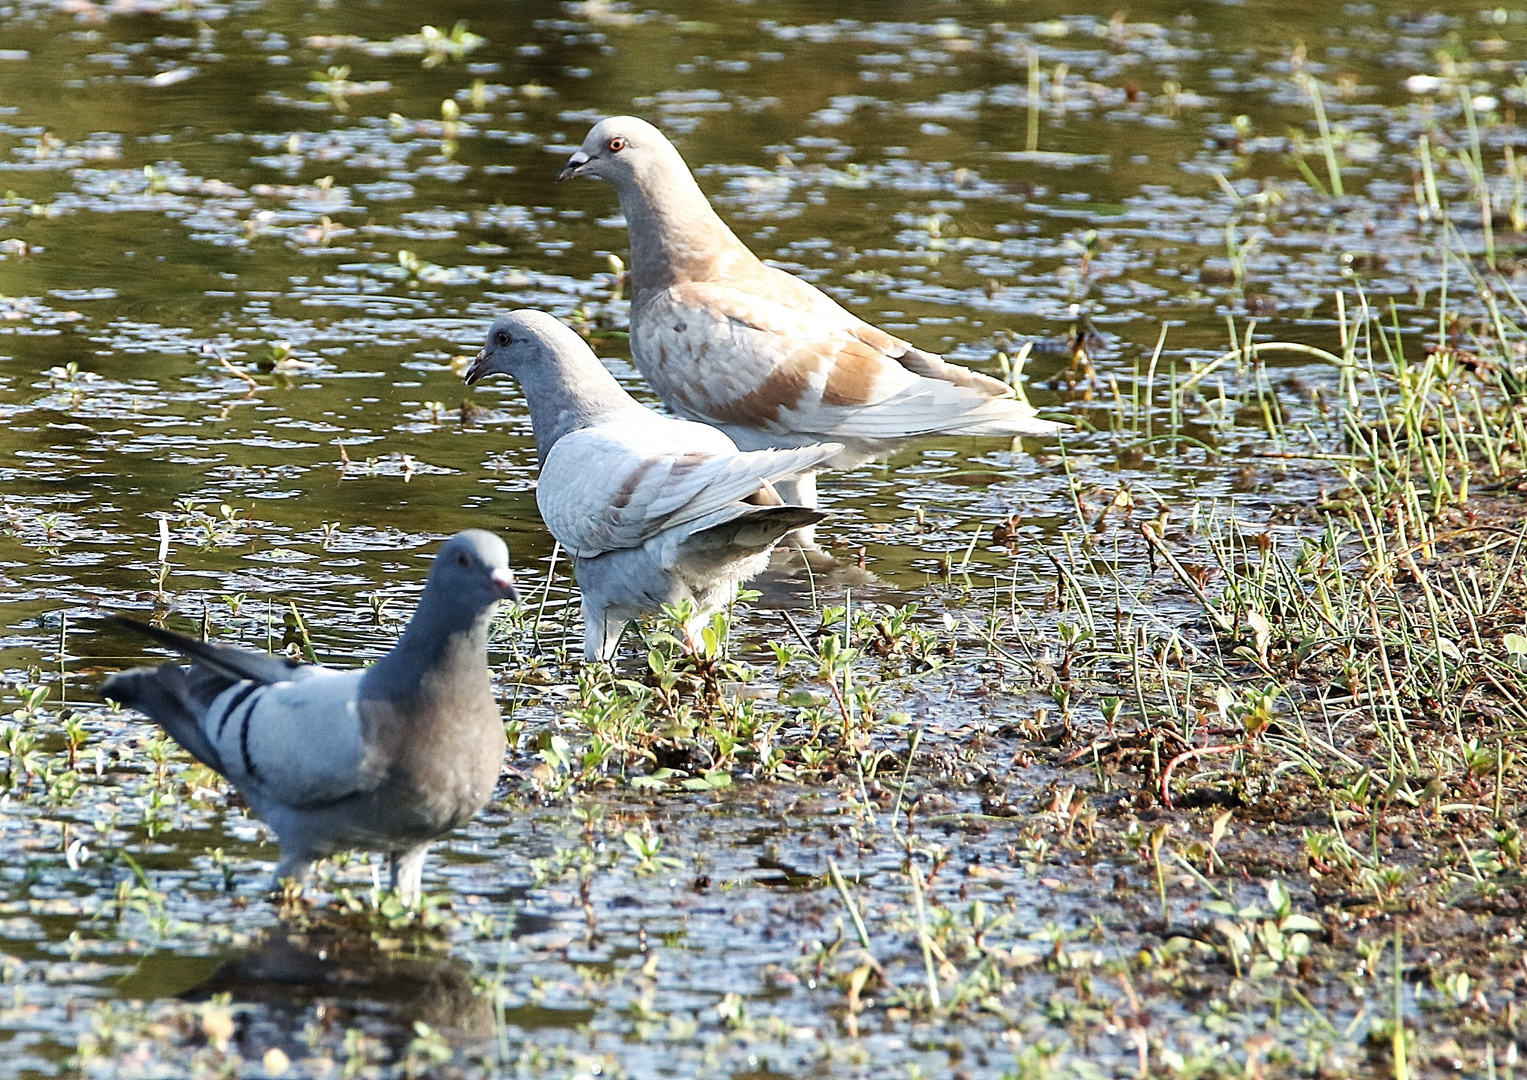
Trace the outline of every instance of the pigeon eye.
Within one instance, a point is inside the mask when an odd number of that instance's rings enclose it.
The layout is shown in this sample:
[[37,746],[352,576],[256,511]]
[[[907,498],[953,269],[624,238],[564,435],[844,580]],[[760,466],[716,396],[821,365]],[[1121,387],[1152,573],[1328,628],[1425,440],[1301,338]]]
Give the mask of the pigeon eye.
[[457,562],[459,566],[464,567],[468,566],[468,557],[463,553],[457,555]]
[[507,330],[500,330],[495,334],[496,343],[501,347],[506,347],[511,344],[513,339]]
[[607,144],[609,151],[617,153],[625,149],[628,144],[627,139],[623,136],[616,136],[609,139]]

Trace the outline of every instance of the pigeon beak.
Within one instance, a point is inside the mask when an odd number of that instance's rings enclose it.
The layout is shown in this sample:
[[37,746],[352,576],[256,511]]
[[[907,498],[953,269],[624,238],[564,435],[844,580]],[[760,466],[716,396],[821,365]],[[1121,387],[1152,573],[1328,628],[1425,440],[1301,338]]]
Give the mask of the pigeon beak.
[[464,374],[464,380],[469,385],[473,385],[487,374],[486,368],[488,360],[487,350],[483,349],[477,355]]
[[558,172],[557,181],[563,181],[581,175],[581,171],[590,161],[589,155],[581,150],[571,155],[567,164]]
[[492,571],[490,576],[493,584],[498,591],[500,598],[515,603],[519,603],[520,597],[513,580],[512,573],[506,568],[497,568]]

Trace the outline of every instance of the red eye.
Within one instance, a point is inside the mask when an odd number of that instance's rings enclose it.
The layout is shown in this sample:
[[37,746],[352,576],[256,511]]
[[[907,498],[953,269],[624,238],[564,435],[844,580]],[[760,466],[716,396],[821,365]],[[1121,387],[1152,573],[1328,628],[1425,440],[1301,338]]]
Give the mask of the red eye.
[[608,148],[611,152],[619,152],[626,148],[627,144],[627,139],[621,135],[610,138],[607,144]]

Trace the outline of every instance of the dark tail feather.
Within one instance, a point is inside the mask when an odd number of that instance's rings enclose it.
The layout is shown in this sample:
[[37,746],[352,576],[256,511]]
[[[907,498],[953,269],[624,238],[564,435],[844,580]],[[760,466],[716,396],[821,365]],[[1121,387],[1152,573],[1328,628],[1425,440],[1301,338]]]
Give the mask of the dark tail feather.
[[115,616],[116,623],[177,651],[199,664],[234,681],[252,680],[263,685],[290,679],[294,670],[302,666],[300,662],[236,648],[211,644],[122,616]]
[[159,724],[172,738],[197,759],[222,774],[226,775],[222,761],[201,727],[200,717],[209,701],[201,700],[212,687],[204,685],[208,680],[197,678],[175,663],[166,663],[157,668],[135,668],[111,676],[99,687],[101,696],[146,714]]
[[685,553],[691,555],[710,551],[755,552],[768,549],[793,530],[815,524],[830,516],[826,511],[794,505],[761,506],[729,520],[699,531],[684,541]]

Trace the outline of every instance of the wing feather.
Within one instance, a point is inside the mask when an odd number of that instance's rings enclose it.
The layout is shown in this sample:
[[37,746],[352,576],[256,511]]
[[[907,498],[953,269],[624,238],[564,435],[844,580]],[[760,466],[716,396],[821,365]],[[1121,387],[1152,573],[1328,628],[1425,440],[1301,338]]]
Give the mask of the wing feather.
[[186,656],[211,671],[230,679],[248,679],[267,683],[303,677],[301,671],[306,665],[288,658],[203,641],[117,614],[112,621],[140,635],[151,639]]
[[[1035,419],[1034,410],[1003,382],[946,362],[858,319],[834,303],[793,306],[783,285],[772,296],[718,281],[680,284],[644,299],[633,313],[632,350],[638,364],[665,402],[683,414],[708,423],[759,428],[778,434],[804,433],[817,438],[895,439],[939,432],[1044,434],[1065,426]],[[786,281],[805,286],[788,275],[779,274]]]
[[549,531],[573,554],[589,558],[608,551],[639,547],[660,533],[689,524],[750,496],[766,485],[820,465],[843,449],[835,444],[741,452],[712,427],[698,443],[713,448],[719,435],[730,450],[689,449],[696,424],[652,415],[643,426],[630,425],[630,417],[569,433],[555,444],[543,465],[537,487],[537,502]]
[[369,767],[359,702],[359,688],[364,669],[341,671],[313,667],[311,676],[300,680],[261,684],[248,679],[231,685],[210,704],[200,725],[224,765],[227,777],[257,804],[266,799],[293,809],[308,809],[338,801],[378,785],[383,778],[379,770]]

